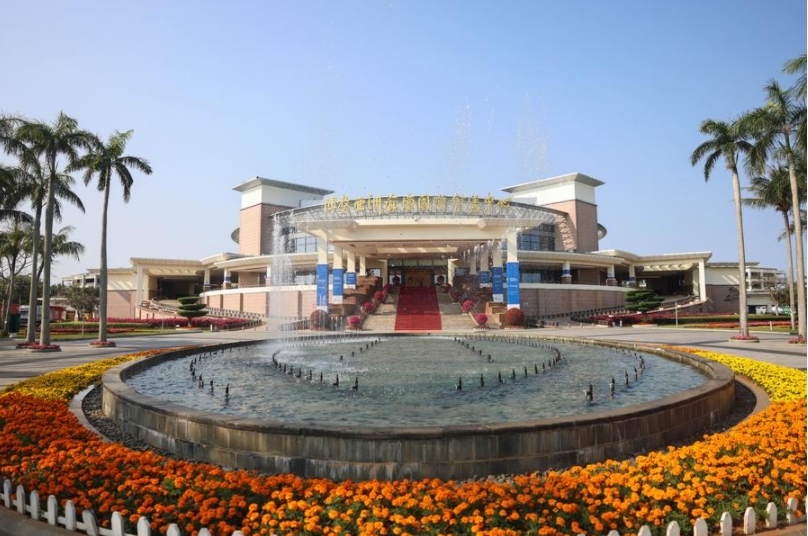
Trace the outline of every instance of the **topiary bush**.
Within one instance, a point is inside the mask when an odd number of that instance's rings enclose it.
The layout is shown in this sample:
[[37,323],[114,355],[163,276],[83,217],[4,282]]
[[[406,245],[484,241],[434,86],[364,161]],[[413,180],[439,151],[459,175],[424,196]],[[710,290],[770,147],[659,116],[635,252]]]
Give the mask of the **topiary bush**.
[[199,296],[190,296],[186,297],[182,297],[178,298],[178,305],[176,314],[187,319],[190,325],[191,319],[201,317],[207,315],[206,304],[204,303],[199,303]]
[[469,312],[473,307],[473,301],[471,300],[467,300],[463,302],[462,307],[463,312]]
[[526,318],[524,312],[517,308],[509,308],[503,315],[503,324],[507,327],[525,327],[526,323]]
[[354,315],[349,317],[348,323],[350,329],[354,329],[355,330],[360,329],[361,325],[361,317],[359,316]]
[[487,327],[488,316],[484,313],[479,313],[475,316],[475,320],[478,326],[483,328]]
[[310,329],[315,330],[329,330],[331,327],[331,318],[328,312],[324,310],[317,309],[312,312],[310,316]]

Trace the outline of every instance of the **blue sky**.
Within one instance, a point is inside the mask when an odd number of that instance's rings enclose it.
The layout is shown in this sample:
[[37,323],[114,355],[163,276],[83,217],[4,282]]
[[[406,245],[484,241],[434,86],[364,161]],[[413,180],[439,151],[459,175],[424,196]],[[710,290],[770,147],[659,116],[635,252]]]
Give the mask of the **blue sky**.
[[[690,153],[704,140],[697,127],[706,118],[726,120],[763,103],[763,87],[772,77],[789,86],[793,79],[780,73],[784,62],[806,52],[806,4],[805,0],[747,1],[437,1],[369,0],[365,1],[91,2],[1,2],[3,66],[0,82],[0,111],[52,122],[61,110],[104,138],[115,130],[135,129],[127,152],[148,159],[155,170],[151,176],[136,176],[129,205],[121,202],[120,189],[113,189],[109,229],[109,266],[129,267],[129,257],[198,258],[238,249],[228,236],[238,224],[239,195],[230,188],[256,175],[335,190],[339,195],[453,193],[504,196],[501,187],[577,171],[605,181],[597,190],[600,223],[609,229],[600,249],[621,249],[641,254],[713,251],[713,262],[738,260],[730,176],[720,165],[706,184],[701,167],[690,166]],[[73,237],[88,248],[81,262],[62,260],[53,269],[58,277],[98,266],[101,195],[93,188],[78,187],[87,214],[67,210],[62,225],[75,225]],[[781,218],[776,213],[745,210],[747,260],[783,269],[786,265]]]

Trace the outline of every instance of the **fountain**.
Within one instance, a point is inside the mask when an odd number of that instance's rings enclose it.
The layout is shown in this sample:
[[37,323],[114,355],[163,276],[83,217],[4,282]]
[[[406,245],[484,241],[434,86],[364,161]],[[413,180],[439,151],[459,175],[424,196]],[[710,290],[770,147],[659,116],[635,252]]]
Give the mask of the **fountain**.
[[[337,479],[391,479],[433,477],[460,479],[490,474],[519,473],[625,457],[690,436],[728,413],[734,401],[733,373],[721,365],[684,354],[646,347],[597,346],[588,341],[491,336],[349,336],[286,338],[260,345],[240,343],[208,351],[181,351],[110,370],[104,379],[103,410],[129,433],[182,457],[209,461],[227,466]],[[216,386],[197,390],[194,379],[197,375]],[[616,384],[614,378],[625,376],[628,384]]]

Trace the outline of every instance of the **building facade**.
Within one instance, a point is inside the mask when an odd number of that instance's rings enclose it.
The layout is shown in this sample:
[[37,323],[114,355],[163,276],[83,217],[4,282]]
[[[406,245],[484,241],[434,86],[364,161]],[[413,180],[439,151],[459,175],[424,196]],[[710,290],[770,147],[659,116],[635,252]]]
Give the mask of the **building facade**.
[[[655,255],[640,255],[621,250],[600,250],[599,241],[608,231],[598,220],[596,189],[604,183],[579,172],[502,188],[503,197],[450,194],[346,196],[324,189],[257,177],[233,187],[240,195],[239,227],[230,234],[238,246],[238,253],[221,253],[197,260],[131,258],[132,267],[109,271],[110,316],[141,316],[153,312],[152,301],[199,294],[210,308],[271,319],[307,318],[315,308],[348,315],[357,311],[369,281],[407,286],[461,285],[482,292],[476,294],[492,304],[521,308],[527,316],[539,319],[622,305],[628,288],[647,287],[661,295],[687,297],[711,310],[722,311],[728,300],[720,288],[732,282],[708,273],[724,265],[710,265],[711,252],[662,253]],[[757,278],[764,287],[763,270]]]

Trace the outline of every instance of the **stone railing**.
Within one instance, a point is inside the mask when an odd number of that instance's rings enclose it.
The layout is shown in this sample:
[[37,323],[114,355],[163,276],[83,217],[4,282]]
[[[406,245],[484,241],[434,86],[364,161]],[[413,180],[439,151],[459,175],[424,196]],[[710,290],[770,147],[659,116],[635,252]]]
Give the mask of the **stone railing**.
[[[62,514],[59,514],[58,502],[55,496],[49,495],[43,510],[37,491],[33,491],[27,494],[22,484],[15,487],[10,480],[4,479],[0,501],[6,508],[14,510],[23,516],[74,532],[84,533],[90,536],[151,536],[152,532],[147,516],[140,516],[136,524],[136,534],[131,534],[124,531],[124,519],[118,511],[112,511],[110,518],[110,528],[99,527],[98,521],[92,510],[86,509],[78,515],[72,500],[66,501]],[[734,530],[732,515],[726,511],[721,515],[718,534],[722,536],[731,536],[740,532],[745,535],[755,534],[759,528],[773,529],[784,524],[789,526],[805,522],[805,516],[798,518],[796,514],[797,508],[797,501],[791,497],[787,502],[785,519],[780,521],[775,503],[771,502],[765,507],[766,517],[762,521],[763,527],[759,527],[756,511],[751,507],[746,508],[739,531]],[[705,519],[699,517],[692,525],[693,536],[709,536],[709,528]],[[678,536],[682,529],[677,522],[673,521],[666,526],[666,535]],[[0,534],[14,534],[14,523],[4,520],[0,527]],[[182,536],[182,532],[176,524],[170,524],[166,532],[166,536]],[[652,531],[648,525],[641,527],[636,536],[652,536]],[[211,536],[209,529],[203,528],[196,533],[200,536]],[[235,530],[230,536],[244,536],[241,530]],[[616,531],[610,531],[608,536],[620,536]],[[57,534],[57,531],[49,532],[43,529],[42,534]]]

